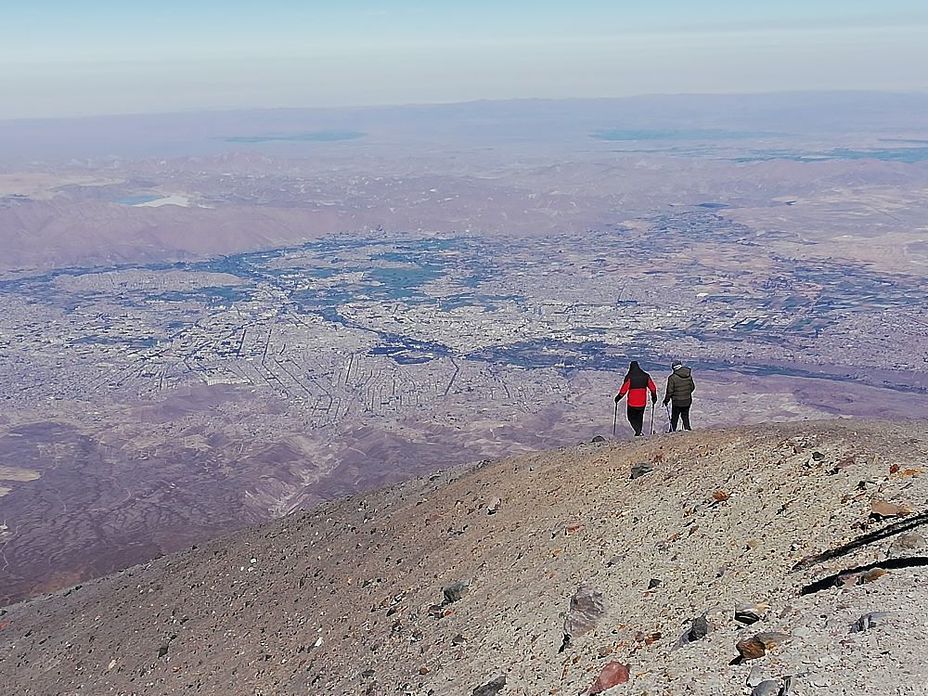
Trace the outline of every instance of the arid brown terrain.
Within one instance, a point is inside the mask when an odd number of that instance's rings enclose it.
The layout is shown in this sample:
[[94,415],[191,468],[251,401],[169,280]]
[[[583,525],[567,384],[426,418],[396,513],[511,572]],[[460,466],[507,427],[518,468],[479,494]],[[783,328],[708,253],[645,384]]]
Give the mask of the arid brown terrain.
[[[443,467],[570,445],[611,429],[613,395],[630,360],[638,359],[662,385],[672,360],[682,359],[696,371],[696,427],[835,417],[928,418],[928,309],[923,288],[928,258],[928,121],[925,95],[826,93],[500,102],[387,108],[203,113],[0,123],[0,603],[9,603],[107,574],[233,530]],[[662,433],[667,419],[658,407],[654,428]],[[630,432],[620,417],[616,436]]]
[[618,694],[924,694],[928,678],[924,659],[928,590],[925,527],[928,504],[928,439],[923,422],[827,421],[665,435],[639,442],[587,444],[436,474],[391,488],[331,503],[79,586],[8,608],[0,619],[0,665],[5,693],[35,696],[94,694],[320,695],[358,694],[519,695],[595,693],[594,680]]

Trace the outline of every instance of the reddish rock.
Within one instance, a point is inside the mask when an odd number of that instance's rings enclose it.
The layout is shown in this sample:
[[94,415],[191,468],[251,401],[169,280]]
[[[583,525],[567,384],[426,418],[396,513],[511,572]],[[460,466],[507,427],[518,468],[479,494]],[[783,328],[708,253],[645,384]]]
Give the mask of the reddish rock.
[[845,573],[840,575],[838,579],[838,584],[846,589],[854,586],[873,582],[888,574],[888,571],[878,567],[866,571]]
[[888,574],[888,571],[881,568],[874,568],[860,574],[857,584],[864,584],[873,582]]
[[876,520],[881,520],[886,518],[903,517],[911,514],[912,510],[906,506],[898,505],[876,498],[871,501],[871,510],[870,517]]
[[606,664],[597,678],[586,693],[589,695],[600,694],[608,689],[618,685],[627,683],[629,679],[629,666],[618,662],[613,661]]
[[752,637],[741,641],[736,644],[736,647],[742,660],[751,660],[759,658],[765,655],[766,651],[766,647],[764,643],[756,637]]

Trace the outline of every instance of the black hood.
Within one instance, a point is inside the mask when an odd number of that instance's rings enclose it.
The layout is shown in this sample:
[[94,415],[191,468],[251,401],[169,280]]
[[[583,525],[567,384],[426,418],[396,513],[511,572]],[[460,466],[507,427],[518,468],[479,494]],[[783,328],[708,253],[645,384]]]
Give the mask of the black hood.
[[624,380],[630,381],[630,387],[634,389],[646,388],[650,379],[649,374],[641,369],[638,361],[631,361],[629,368]]

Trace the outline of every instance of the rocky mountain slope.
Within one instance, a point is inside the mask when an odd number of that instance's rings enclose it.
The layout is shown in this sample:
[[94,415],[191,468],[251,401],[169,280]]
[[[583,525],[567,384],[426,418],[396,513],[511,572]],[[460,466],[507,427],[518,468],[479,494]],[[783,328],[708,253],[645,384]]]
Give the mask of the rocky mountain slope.
[[7,695],[121,694],[324,695],[350,694],[523,695],[599,693],[620,694],[928,694],[928,561],[925,540],[928,505],[928,437],[923,423],[890,424],[838,421],[665,435],[634,442],[596,443],[443,473],[299,514],[65,592],[8,608],[0,619],[0,691]]

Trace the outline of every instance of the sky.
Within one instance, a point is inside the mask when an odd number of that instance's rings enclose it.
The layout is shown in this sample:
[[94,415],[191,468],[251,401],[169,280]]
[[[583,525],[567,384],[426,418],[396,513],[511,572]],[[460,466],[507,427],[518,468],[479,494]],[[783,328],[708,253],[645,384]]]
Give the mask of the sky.
[[928,91],[928,0],[533,0],[302,0],[154,0],[0,0],[0,119],[276,107],[300,107],[453,102],[479,99],[605,97],[662,93],[724,93],[814,90]]

